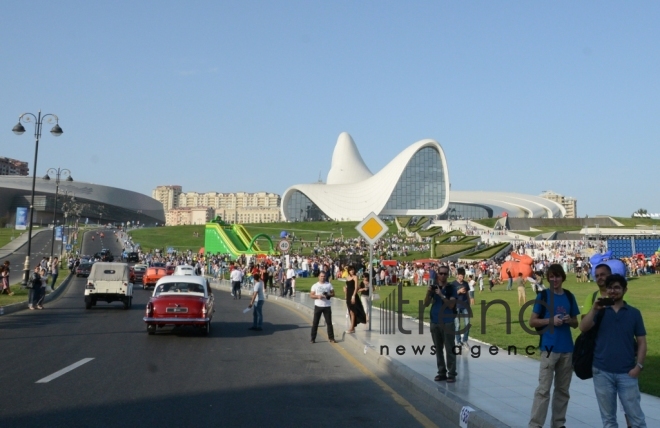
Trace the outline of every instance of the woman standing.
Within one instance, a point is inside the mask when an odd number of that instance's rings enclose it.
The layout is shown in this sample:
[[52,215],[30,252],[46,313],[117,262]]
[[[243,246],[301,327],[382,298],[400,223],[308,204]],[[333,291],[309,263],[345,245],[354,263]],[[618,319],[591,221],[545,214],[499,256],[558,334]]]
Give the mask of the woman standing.
[[28,309],[33,310],[36,308],[42,309],[44,307],[39,307],[40,303],[39,303],[41,292],[42,279],[40,273],[40,264],[34,267],[34,271],[30,279],[29,302]]
[[9,282],[10,266],[9,261],[5,261],[4,264],[0,268],[0,281],[1,279],[0,288],[0,294],[4,293],[10,295],[10,296],[14,294],[10,288]]
[[354,333],[356,324],[366,323],[366,317],[362,303],[358,295],[358,279],[355,273],[356,271],[354,266],[349,266],[348,271],[349,275],[346,281],[346,285],[344,288],[347,306],[350,315],[351,325],[350,330],[346,331],[349,333]]

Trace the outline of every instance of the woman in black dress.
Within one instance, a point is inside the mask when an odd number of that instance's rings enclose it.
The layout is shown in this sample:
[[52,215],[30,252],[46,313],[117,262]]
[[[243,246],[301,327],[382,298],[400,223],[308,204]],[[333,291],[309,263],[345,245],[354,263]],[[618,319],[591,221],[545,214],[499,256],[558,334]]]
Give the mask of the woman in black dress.
[[359,296],[356,285],[358,285],[358,280],[354,266],[349,266],[348,269],[349,276],[346,281],[346,286],[343,288],[346,296],[347,307],[350,315],[351,327],[347,332],[350,333],[355,333],[355,326],[366,323],[366,315]]

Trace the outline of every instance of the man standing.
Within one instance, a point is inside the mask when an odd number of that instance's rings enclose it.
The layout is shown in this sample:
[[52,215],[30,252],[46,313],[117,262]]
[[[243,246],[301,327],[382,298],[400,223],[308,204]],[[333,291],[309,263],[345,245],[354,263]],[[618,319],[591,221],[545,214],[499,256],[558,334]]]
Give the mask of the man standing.
[[[601,296],[595,300],[589,312],[585,315],[580,324],[580,330],[586,332],[595,326],[597,312],[604,310],[595,342],[593,365],[593,382],[604,428],[618,427],[616,413],[616,400],[618,395],[625,412],[629,425],[636,428],[646,428],[645,417],[640,405],[640,393],[638,383],[638,378],[642,370],[647,350],[646,332],[640,311],[624,302],[623,298],[627,290],[627,280],[623,276],[616,274],[607,277],[605,284],[607,293],[613,304],[609,305]],[[635,338],[637,346],[635,350]]]
[[[424,304],[427,308],[432,300],[433,302],[430,312],[430,318],[431,322],[430,329],[436,355],[436,361],[438,372],[434,379],[436,381],[446,381],[450,383],[455,382],[457,374],[456,369],[456,355],[453,351],[455,330],[454,323],[454,307],[456,303],[456,299],[453,287],[447,283],[450,269],[446,266],[440,266],[437,273],[438,281],[438,285],[430,285],[424,299]],[[446,365],[445,362],[444,351],[446,355]]]
[[292,290],[293,282],[295,279],[296,274],[292,264],[290,264],[289,267],[286,272],[286,279],[284,292],[283,296],[287,296],[287,293],[290,297],[292,294]]
[[257,273],[253,275],[254,281],[253,294],[252,299],[248,307],[251,308],[254,306],[253,315],[253,326],[249,328],[249,330],[262,331],[263,318],[262,311],[263,305],[265,301],[264,288],[264,284],[261,278],[261,273]]
[[510,270],[510,269],[506,268],[506,273],[508,277],[508,282],[506,290],[508,291],[512,290],[513,280],[513,276]]
[[553,264],[548,267],[547,274],[550,288],[538,294],[529,323],[530,327],[543,329],[540,348],[541,358],[539,373],[539,385],[535,391],[529,428],[540,428],[544,426],[550,401],[550,389],[554,381],[555,386],[552,397],[552,415],[551,428],[559,428],[565,426],[568,402],[570,398],[569,389],[573,373],[572,364],[573,341],[570,328],[577,328],[578,322],[579,308],[572,293],[561,286],[567,277],[564,270],[560,264]]
[[[469,289],[469,284],[464,281],[466,273],[464,267],[457,268],[457,279],[450,285],[453,287],[456,300],[456,313],[458,316],[454,319],[456,334],[456,345],[469,349],[468,341],[470,320],[469,315],[470,310]],[[461,320],[462,320],[463,328],[461,331]]]
[[233,264],[233,268],[230,273],[230,278],[232,285],[232,295],[235,300],[240,299],[241,295],[241,283],[243,279],[243,273],[241,269],[237,266]]
[[319,323],[321,314],[323,314],[327,327],[327,332],[330,343],[337,343],[334,339],[334,332],[332,322],[332,315],[330,299],[336,295],[331,284],[325,281],[326,276],[325,272],[320,272],[317,283],[312,286],[310,292],[310,298],[315,300],[314,314],[311,335],[311,343],[315,343]]

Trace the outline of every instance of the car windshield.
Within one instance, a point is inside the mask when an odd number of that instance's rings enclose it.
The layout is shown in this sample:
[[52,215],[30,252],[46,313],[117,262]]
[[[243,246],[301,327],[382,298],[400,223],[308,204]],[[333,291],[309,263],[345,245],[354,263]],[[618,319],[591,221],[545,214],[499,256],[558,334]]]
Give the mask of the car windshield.
[[182,282],[173,282],[169,283],[165,283],[158,286],[154,292],[154,296],[157,296],[163,293],[197,293],[204,294],[204,288],[201,284]]

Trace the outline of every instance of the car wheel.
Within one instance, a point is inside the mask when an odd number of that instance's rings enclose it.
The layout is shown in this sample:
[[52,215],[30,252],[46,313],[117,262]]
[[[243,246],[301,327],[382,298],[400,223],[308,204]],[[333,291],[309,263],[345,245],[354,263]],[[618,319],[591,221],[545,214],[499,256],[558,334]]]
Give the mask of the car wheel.
[[148,326],[147,324],[147,331],[149,335],[154,335],[156,332],[156,325],[149,324]]
[[202,328],[202,334],[206,336],[209,336],[211,333],[211,323],[209,320]]
[[89,310],[90,309],[92,308],[92,302],[90,301],[86,301],[85,304],[85,308]]

